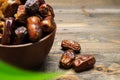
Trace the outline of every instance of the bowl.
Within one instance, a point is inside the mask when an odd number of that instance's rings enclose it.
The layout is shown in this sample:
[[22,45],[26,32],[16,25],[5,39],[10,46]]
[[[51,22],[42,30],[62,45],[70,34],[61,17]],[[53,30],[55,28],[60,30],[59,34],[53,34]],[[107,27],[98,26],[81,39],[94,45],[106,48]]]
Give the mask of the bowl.
[[56,26],[54,30],[55,31],[53,31],[49,34],[37,42],[33,43],[30,43],[18,45],[4,45],[0,44],[0,59],[10,64],[20,68],[27,69],[32,69],[36,67],[41,65],[42,61],[43,63],[44,61],[45,60],[47,56],[50,51],[51,48],[53,44],[56,31]]

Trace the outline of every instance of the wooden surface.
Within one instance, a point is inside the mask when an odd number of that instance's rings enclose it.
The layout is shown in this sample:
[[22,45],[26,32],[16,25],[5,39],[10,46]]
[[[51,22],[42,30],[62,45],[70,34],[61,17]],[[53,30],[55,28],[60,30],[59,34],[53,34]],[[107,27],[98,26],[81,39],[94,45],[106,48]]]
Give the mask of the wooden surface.
[[[65,4],[64,1],[64,0],[59,1],[57,0],[53,3],[51,2],[55,0],[46,0],[50,3],[48,4],[52,4],[54,8],[56,16],[55,18],[57,25],[57,31],[55,40],[52,48],[48,56],[46,61],[41,68],[41,70],[46,71],[56,71],[61,72],[62,70],[64,76],[61,78],[67,78],[63,80],[120,80],[120,11],[119,13],[120,8],[118,4],[120,2],[119,0],[115,0],[115,2],[112,0],[98,0],[99,3],[95,2],[94,3],[90,2],[89,0],[75,0],[75,1],[77,5],[71,4],[73,7],[72,8],[68,8],[70,5],[70,3],[67,3],[68,0],[65,1]],[[95,57],[97,62],[96,63],[94,68],[88,71],[77,73],[72,69],[64,70],[59,68],[59,61],[61,56],[63,52],[60,45],[62,40],[64,40],[65,39],[78,41],[81,46],[82,50],[81,49],[81,54],[88,54],[86,53],[93,54]],[[85,3],[85,1],[89,1],[84,7],[79,7],[79,1],[84,1],[80,4]],[[101,9],[101,11],[91,11],[89,11],[93,9],[97,9],[95,10]],[[90,9],[86,9],[86,5],[90,7]],[[70,1],[73,2],[73,0]],[[96,0],[91,0],[94,1]],[[89,3],[90,3],[90,5],[88,4]],[[99,4],[98,6],[96,5]],[[58,3],[58,7],[57,5]],[[102,5],[103,3],[103,7]]]

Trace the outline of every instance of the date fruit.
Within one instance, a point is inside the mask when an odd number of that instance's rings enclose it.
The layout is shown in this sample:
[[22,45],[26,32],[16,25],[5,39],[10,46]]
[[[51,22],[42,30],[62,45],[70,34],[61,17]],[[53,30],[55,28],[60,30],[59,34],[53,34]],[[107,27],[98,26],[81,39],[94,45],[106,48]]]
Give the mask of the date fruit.
[[74,52],[73,50],[68,50],[64,53],[63,53],[59,63],[60,63],[60,67],[66,68],[70,68],[72,64],[72,60],[73,61],[75,57]]
[[22,27],[17,27],[19,28],[15,29],[15,39],[14,44],[21,44],[25,43],[27,36],[27,28],[23,26],[20,26]]
[[42,30],[40,24],[41,21],[39,17],[35,16],[32,16],[28,18],[27,21],[27,26],[29,35],[29,39],[34,42],[39,40],[42,36]]
[[5,26],[3,32],[3,34],[1,42],[2,44],[7,45],[11,44],[11,43],[13,39],[13,36],[14,32],[13,34],[14,30],[13,32],[14,26],[14,18],[10,17],[8,18],[7,18],[5,22]]
[[46,2],[43,0],[27,0],[25,4],[26,10],[28,14],[33,14],[38,12],[39,10],[39,6],[44,3]]
[[74,41],[70,40],[62,40],[61,45],[62,49],[65,50],[72,49],[72,50],[76,52],[74,53],[79,53],[81,49],[81,48],[80,44]]
[[39,8],[39,12],[42,17],[44,18],[48,16],[52,16],[54,18],[55,15],[52,7],[48,4],[42,4]]
[[28,15],[27,17],[25,6],[23,5],[19,5],[18,8],[17,13],[14,15],[16,20],[21,23],[24,23],[25,25]]
[[96,61],[94,56],[92,55],[80,55],[76,57],[72,64],[73,67],[76,72],[79,72],[91,69],[92,68],[93,68]]
[[49,16],[45,18],[41,23],[42,30],[47,33],[49,33],[53,31],[54,30],[56,25],[52,16]]

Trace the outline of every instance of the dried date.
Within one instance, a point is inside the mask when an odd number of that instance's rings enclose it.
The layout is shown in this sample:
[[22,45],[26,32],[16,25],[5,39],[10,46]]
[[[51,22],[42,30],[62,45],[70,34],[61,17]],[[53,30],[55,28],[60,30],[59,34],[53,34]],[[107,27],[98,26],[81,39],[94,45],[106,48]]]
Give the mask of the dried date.
[[55,15],[52,7],[48,4],[42,4],[39,8],[39,12],[42,17],[44,18],[48,16],[50,16],[54,17]]
[[3,30],[3,34],[1,42],[2,44],[7,45],[11,44],[12,40],[13,40],[14,28],[14,18],[10,17],[8,18],[7,18],[5,22],[5,26]]
[[16,20],[17,21],[24,24],[28,21],[25,20],[27,20],[28,16],[26,13],[26,10],[24,5],[19,5],[17,12],[14,16],[15,16]]
[[77,53],[79,53],[81,49],[81,48],[80,44],[74,41],[70,40],[64,40],[61,42],[61,46],[63,50],[66,50],[71,49]]
[[32,16],[28,18],[27,21],[27,26],[29,35],[29,39],[34,42],[39,40],[42,36],[42,30],[40,24],[41,21],[39,17],[35,16]]
[[70,68],[72,64],[72,60],[73,61],[75,57],[74,52],[73,50],[68,50],[63,54],[62,55],[62,56],[59,63],[60,63],[60,67],[66,68]]
[[25,4],[25,6],[27,13],[31,15],[32,14],[37,13],[39,10],[39,6],[44,3],[46,2],[43,0],[27,0]]
[[42,30],[47,33],[48,33],[52,32],[55,28],[56,25],[52,16],[47,16],[41,23]]
[[92,55],[80,55],[76,57],[72,64],[73,67],[76,72],[84,71],[89,69],[93,68],[96,61],[94,56]]
[[27,33],[27,28],[23,26],[20,27],[19,26],[16,30],[15,28],[15,37],[14,44],[21,44],[25,43],[27,38],[27,35],[28,31]]

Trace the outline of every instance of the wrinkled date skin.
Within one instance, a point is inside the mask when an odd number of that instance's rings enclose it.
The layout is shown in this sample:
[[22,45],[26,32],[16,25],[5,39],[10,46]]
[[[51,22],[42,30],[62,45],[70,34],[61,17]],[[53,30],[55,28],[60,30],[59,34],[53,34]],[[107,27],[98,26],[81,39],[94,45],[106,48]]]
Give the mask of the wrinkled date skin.
[[5,26],[3,32],[2,41],[1,39],[1,44],[7,45],[11,44],[11,43],[13,39],[13,36],[14,32],[13,34],[14,30],[13,32],[14,26],[14,18],[10,17],[8,18],[7,18],[5,22]]
[[25,42],[27,38],[27,32],[28,34],[27,29],[27,28],[23,26],[20,26],[22,27],[17,27],[19,28],[15,29],[15,39],[14,44],[21,44],[25,43]]
[[50,5],[46,4],[42,4],[39,8],[39,12],[42,17],[44,18],[48,16],[50,16],[54,17],[55,15],[53,9]]
[[52,16],[49,16],[45,18],[41,23],[42,30],[47,33],[49,33],[53,31],[54,30],[56,25]]
[[62,49],[65,50],[72,49],[72,50],[76,52],[74,53],[79,53],[81,49],[81,48],[80,44],[74,41],[70,40],[62,40],[61,45]]
[[29,17],[27,20],[27,26],[29,35],[29,39],[34,42],[34,41],[38,41],[42,36],[42,30],[40,26],[40,22],[41,22],[40,18],[36,16],[31,16],[33,17]]
[[73,61],[75,57],[74,52],[73,50],[68,50],[64,53],[63,53],[59,63],[60,63],[60,67],[65,68],[66,68],[66,69],[71,67],[72,63],[72,61]]
[[73,67],[76,72],[79,72],[87,70],[93,68],[96,61],[94,56],[92,55],[80,55],[76,57],[72,64]]
[[39,6],[44,3],[46,2],[43,0],[27,0],[25,4],[25,7],[28,14],[33,14],[38,12],[39,10]]

